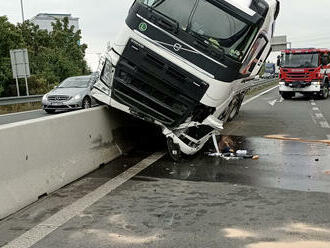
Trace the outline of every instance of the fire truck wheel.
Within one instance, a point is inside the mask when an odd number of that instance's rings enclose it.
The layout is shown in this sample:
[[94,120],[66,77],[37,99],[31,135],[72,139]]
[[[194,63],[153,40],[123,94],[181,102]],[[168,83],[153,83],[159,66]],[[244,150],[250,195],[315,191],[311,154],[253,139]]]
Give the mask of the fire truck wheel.
[[320,93],[320,97],[323,99],[327,99],[329,96],[329,90],[328,86],[327,86],[323,87],[323,88]]
[[295,96],[295,93],[293,92],[280,92],[280,94],[282,97],[283,98],[286,100],[290,99]]

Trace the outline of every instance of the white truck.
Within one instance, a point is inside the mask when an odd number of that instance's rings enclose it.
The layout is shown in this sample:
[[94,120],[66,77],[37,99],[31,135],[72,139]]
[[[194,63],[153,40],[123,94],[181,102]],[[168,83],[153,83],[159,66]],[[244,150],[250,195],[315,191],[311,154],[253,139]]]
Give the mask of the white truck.
[[270,41],[274,32],[275,24],[280,8],[279,0],[136,0],[131,7],[125,23],[117,39],[111,48],[100,61],[99,71],[100,77],[93,89],[93,96],[99,101],[134,116],[162,127],[163,133],[166,136],[170,155],[176,160],[183,154],[192,155],[199,151],[213,134],[220,132],[224,122],[232,120],[238,113],[249,83],[256,76],[271,50]]

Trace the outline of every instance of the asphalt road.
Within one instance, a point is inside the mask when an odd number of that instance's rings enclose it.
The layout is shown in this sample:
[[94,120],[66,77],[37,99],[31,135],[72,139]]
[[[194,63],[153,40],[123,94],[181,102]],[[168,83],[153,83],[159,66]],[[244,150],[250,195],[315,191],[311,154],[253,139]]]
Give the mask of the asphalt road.
[[41,110],[37,110],[22,112],[14,113],[10,114],[0,115],[0,125],[8,124],[12,123],[19,122],[23,121],[36,119],[49,116],[59,115],[63,113],[65,113],[68,111],[57,111],[57,112],[53,114],[49,114],[44,111],[45,110],[39,109]]
[[134,151],[45,198],[8,218],[0,222],[0,247],[42,248],[139,247],[167,247],[276,248],[330,248],[330,165],[329,161],[330,117],[329,100],[311,100],[300,97],[289,101],[283,101],[276,89],[244,105],[237,119],[225,126],[224,136],[234,149],[247,149],[250,153],[261,156],[259,160],[225,160],[221,158],[208,156],[207,152],[215,152],[210,143],[204,151],[192,158],[186,158],[180,163],[173,163],[167,155],[162,155],[165,149],[163,140],[154,139],[151,143],[145,142]]
[[29,111],[16,113],[10,114],[0,115],[0,125],[8,124],[12,123],[17,122],[44,117],[49,116],[46,112],[40,109],[40,110]]

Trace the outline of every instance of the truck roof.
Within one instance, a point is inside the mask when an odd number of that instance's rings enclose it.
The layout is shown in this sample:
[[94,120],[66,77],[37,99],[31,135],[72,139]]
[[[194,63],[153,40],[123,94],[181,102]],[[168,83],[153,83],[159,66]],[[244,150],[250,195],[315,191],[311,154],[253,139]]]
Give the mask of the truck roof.
[[288,49],[281,51],[284,53],[294,53],[298,54],[303,53],[326,53],[324,52],[330,53],[330,49],[322,48],[296,48],[292,49]]

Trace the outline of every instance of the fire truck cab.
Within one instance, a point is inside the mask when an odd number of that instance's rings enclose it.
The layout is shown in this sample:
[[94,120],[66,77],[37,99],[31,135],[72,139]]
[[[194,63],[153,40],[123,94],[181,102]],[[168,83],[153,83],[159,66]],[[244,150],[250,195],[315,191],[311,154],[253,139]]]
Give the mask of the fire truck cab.
[[330,56],[330,49],[324,49],[306,48],[304,49],[290,49],[282,51],[282,54],[278,62],[280,66],[280,78],[279,89],[281,96],[285,99],[289,99],[293,97],[298,93],[301,93],[305,95],[312,95],[321,97],[323,99],[327,99],[329,95],[330,61],[329,54]]

